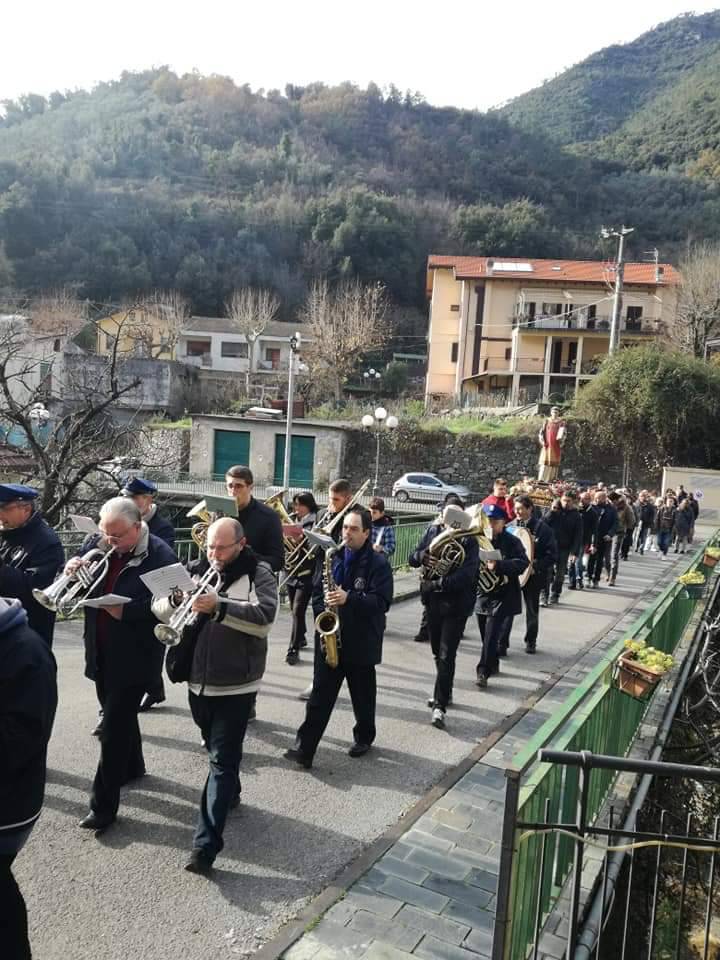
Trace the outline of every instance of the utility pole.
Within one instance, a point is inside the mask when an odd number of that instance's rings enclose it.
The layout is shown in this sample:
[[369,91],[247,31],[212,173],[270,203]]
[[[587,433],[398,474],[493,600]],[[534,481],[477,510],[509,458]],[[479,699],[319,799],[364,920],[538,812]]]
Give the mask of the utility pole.
[[288,380],[288,395],[284,460],[283,479],[282,483],[284,491],[290,488],[290,473],[294,395],[294,380],[296,355],[300,348],[301,340],[301,334],[297,331],[290,339],[290,350],[288,362],[289,375]]
[[616,230],[603,227],[600,234],[602,238],[607,239],[614,237],[618,237],[618,250],[616,266],[615,286],[609,345],[609,354],[611,355],[617,351],[619,345],[622,303],[624,268],[624,241],[626,236],[633,232],[635,228],[628,228],[623,225],[620,230]]

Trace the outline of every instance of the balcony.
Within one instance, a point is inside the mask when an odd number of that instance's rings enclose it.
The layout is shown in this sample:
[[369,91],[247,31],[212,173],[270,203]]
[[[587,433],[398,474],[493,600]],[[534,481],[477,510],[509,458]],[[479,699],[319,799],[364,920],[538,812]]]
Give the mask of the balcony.
[[209,353],[198,355],[179,355],[177,360],[192,366],[204,368],[210,368],[212,364],[211,354]]
[[[606,315],[590,318],[580,315],[537,315],[533,317],[523,314],[516,314],[511,317],[513,327],[525,332],[543,331],[552,332],[572,331],[593,334],[603,334],[609,336],[611,324],[611,315]],[[664,329],[663,321],[659,318],[651,317],[643,317],[637,320],[620,319],[620,332],[631,335],[654,336],[662,333]]]

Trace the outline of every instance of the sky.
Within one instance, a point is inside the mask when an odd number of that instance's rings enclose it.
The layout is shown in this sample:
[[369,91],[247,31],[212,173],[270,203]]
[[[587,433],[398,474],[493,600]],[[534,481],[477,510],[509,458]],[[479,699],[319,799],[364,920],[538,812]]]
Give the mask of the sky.
[[654,26],[689,10],[700,14],[720,6],[720,0],[606,0],[602,4],[585,0],[455,0],[443,3],[438,0],[333,0],[265,0],[264,4],[236,0],[122,0],[113,4],[95,0],[37,0],[5,5],[0,18],[4,44],[0,63],[0,101],[30,92],[46,95],[54,90],[89,89],[97,83],[117,78],[123,70],[136,71],[166,64],[178,72],[218,73],[257,89],[284,89],[286,83],[352,81],[364,87],[370,80],[383,87],[393,83],[401,90],[420,91],[432,105],[488,109],[536,86],[603,47],[629,41]]

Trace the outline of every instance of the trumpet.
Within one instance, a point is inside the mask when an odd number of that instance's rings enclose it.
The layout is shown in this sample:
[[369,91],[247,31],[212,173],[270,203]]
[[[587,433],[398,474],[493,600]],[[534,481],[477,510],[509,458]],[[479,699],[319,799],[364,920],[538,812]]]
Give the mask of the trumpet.
[[211,566],[198,581],[196,587],[175,610],[167,624],[158,624],[154,629],[154,636],[164,644],[170,647],[175,646],[180,642],[184,628],[193,624],[198,615],[192,610],[194,600],[206,592],[218,590],[221,584],[221,574]]
[[32,590],[33,597],[42,606],[65,617],[71,616],[84,600],[88,599],[105,578],[109,569],[110,557],[115,551],[114,547],[106,551],[94,547],[83,556],[85,562],[73,574],[62,574],[45,590],[37,588]]

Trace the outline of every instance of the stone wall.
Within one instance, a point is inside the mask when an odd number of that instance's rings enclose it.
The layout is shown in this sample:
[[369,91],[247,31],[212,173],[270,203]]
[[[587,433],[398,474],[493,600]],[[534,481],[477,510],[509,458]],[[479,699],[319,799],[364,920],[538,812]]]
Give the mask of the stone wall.
[[[380,444],[379,486],[381,494],[389,495],[393,482],[404,473],[412,471],[433,472],[446,482],[463,484],[482,497],[491,489],[494,478],[504,476],[512,484],[526,474],[536,477],[539,448],[534,428],[528,434],[510,438],[451,433],[447,431],[425,431],[414,425],[401,425],[395,434],[382,432]],[[616,457],[596,450],[588,449],[571,427],[564,451],[561,476],[589,482],[601,480],[612,483],[621,483],[623,466]],[[369,477],[374,478],[376,447],[376,436],[359,430],[347,430],[342,472],[357,486]]]

